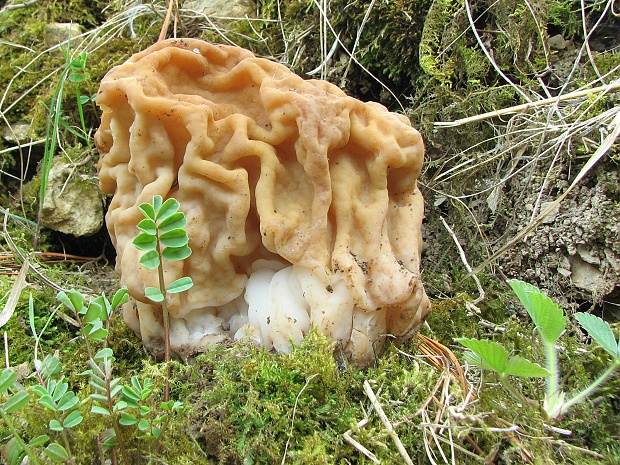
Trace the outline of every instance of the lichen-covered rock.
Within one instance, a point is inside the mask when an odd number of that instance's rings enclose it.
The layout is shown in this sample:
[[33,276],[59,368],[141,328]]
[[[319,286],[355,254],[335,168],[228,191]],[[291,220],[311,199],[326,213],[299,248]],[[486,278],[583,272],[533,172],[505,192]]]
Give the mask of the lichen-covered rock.
[[76,166],[63,162],[56,162],[50,170],[48,177],[48,184],[42,211],[42,224],[50,229],[78,237],[90,236],[97,233],[103,227],[104,217],[103,200],[94,177],[78,173]]

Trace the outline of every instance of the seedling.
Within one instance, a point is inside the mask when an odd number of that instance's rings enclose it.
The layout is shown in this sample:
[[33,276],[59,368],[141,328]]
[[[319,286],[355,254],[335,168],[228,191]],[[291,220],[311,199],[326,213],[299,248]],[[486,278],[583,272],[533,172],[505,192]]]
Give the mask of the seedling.
[[182,277],[167,285],[165,285],[163,260],[176,261],[184,260],[190,256],[192,252],[188,244],[189,240],[185,229],[187,222],[184,213],[179,211],[180,205],[176,199],[170,198],[165,201],[158,195],[154,195],[152,203],[143,203],[138,207],[145,217],[137,226],[141,232],[133,241],[136,248],[145,252],[140,259],[140,263],[149,270],[158,270],[158,276],[159,288],[149,287],[145,288],[145,296],[155,303],[161,303],[163,316],[164,334],[164,356],[167,367],[167,375],[164,396],[164,402],[169,401],[170,355],[170,324],[167,303],[168,294],[178,293],[188,290],[194,285],[191,277]]
[[[41,165],[41,182],[39,196],[39,207],[33,249],[37,249],[38,237],[40,230],[42,210],[47,189],[49,175],[56,150],[59,145],[58,135],[59,127],[63,127],[85,143],[90,151],[92,147],[89,132],[86,125],[83,108],[86,103],[94,101],[95,95],[90,96],[82,95],[80,85],[91,76],[85,71],[88,53],[82,52],[75,58],[71,56],[70,47],[63,51],[66,61],[59,80],[57,84],[49,105],[42,103],[48,113],[44,153]],[[66,81],[73,82],[76,94],[76,100],[81,126],[77,129],[65,121],[62,115],[62,104],[64,96]]]
[[564,414],[572,407],[588,398],[607,380],[616,369],[620,368],[620,346],[607,322],[596,316],[584,313],[575,313],[575,318],[594,340],[612,356],[612,364],[589,385],[569,399],[560,387],[560,376],[557,352],[555,343],[565,331],[567,318],[562,309],[540,290],[534,286],[519,280],[509,280],[508,283],[514,291],[533,321],[545,350],[545,368],[518,355],[510,356],[507,350],[500,344],[492,341],[463,338],[455,339],[469,349],[464,355],[465,360],[470,364],[498,373],[501,383],[513,394],[525,402],[533,404],[534,401],[524,396],[510,381],[510,376],[525,377],[543,377],[547,379],[545,396],[543,402],[543,410],[547,418],[554,419]]

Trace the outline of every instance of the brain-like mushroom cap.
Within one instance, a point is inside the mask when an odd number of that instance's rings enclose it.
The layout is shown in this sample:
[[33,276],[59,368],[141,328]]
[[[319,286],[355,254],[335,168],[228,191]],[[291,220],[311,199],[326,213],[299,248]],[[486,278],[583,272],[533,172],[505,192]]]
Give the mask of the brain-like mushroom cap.
[[362,364],[371,359],[388,333],[403,341],[414,333],[431,308],[419,276],[423,199],[416,182],[423,162],[423,141],[405,116],[392,113],[377,103],[364,103],[348,96],[329,82],[301,79],[282,65],[260,58],[241,48],[211,45],[197,39],[160,41],[111,70],[102,81],[96,102],[104,112],[95,138],[101,157],[99,164],[100,188],[113,197],[105,220],[117,252],[117,270],[134,300],[123,309],[126,321],[152,350],[159,351],[162,343],[161,309],[144,297],[145,286],[158,286],[156,273],[139,265],[140,253],[132,244],[142,217],[137,205],[151,201],[154,195],[177,198],[188,219],[187,231],[193,253],[185,262],[165,262],[165,281],[169,282],[190,275],[196,284],[189,291],[169,297],[172,349],[184,357],[209,345],[230,337],[248,336],[284,351],[315,326],[338,342],[346,354]]

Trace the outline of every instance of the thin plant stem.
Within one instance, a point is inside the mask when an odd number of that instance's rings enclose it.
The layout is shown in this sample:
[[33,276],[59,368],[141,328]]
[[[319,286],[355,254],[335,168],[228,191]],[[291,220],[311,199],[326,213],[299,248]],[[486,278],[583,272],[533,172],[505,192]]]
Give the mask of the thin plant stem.
[[162,301],[162,307],[164,331],[164,358],[166,366],[166,376],[164,390],[164,402],[168,402],[170,395],[170,378],[171,374],[170,363],[170,326],[169,315],[167,305],[167,297],[163,269],[163,258],[159,236],[159,230],[156,231],[156,249],[159,259],[158,273],[159,279],[160,291],[164,297]]
[[83,106],[80,100],[81,95],[79,85],[78,83],[75,83],[78,111],[82,130],[84,139],[86,142],[88,149],[91,150],[92,148],[90,138],[86,126],[83,108]]
[[545,359],[546,357],[546,367],[550,374],[551,375],[547,378],[546,393],[544,401],[544,409],[546,413],[550,418],[554,418],[558,416],[560,411],[562,399],[561,390],[559,384],[559,370],[556,350],[553,342],[549,342],[545,341],[544,345],[546,350]]
[[523,403],[532,406],[537,406],[536,402],[524,396],[509,380],[508,375],[500,375],[500,380],[503,386],[513,395]]
[[614,361],[611,366],[606,369],[599,377],[583,390],[562,405],[560,410],[559,415],[566,413],[572,406],[582,402],[596,391],[600,385],[606,381],[613,373],[616,369],[620,368],[620,358],[614,358]]
[[129,457],[125,448],[120,429],[118,421],[116,417],[118,415],[114,411],[114,404],[113,400],[111,396],[111,387],[110,382],[111,378],[107,365],[106,367],[106,391],[108,402],[108,409],[110,413],[113,417],[111,422],[117,438],[119,448],[125,464],[127,465],[131,464]]

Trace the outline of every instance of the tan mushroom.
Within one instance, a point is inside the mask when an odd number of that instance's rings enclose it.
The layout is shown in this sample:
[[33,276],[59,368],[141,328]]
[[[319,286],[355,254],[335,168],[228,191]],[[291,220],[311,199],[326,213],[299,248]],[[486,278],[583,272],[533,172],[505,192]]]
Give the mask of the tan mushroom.
[[124,307],[125,321],[140,335],[148,348],[159,354],[163,349],[161,308],[144,297],[145,286],[156,286],[157,275],[139,265],[140,252],[132,245],[141,216],[137,206],[157,195],[177,198],[188,219],[187,231],[193,253],[185,262],[165,262],[167,282],[190,275],[196,283],[191,290],[170,297],[171,349],[182,359],[224,340],[246,337],[286,353],[314,326],[337,342],[340,349],[358,364],[366,364],[379,352],[388,334],[397,342],[412,337],[431,308],[420,279],[421,227],[424,201],[416,183],[423,161],[423,141],[406,117],[388,111],[383,105],[355,100],[328,82],[301,79],[282,65],[257,57],[242,48],[212,45],[197,39],[160,41],[111,70],[103,80],[96,101],[103,111],[101,125],[95,137],[101,156],[99,168],[101,190],[113,196],[105,219],[117,254],[117,269],[133,300]]

